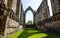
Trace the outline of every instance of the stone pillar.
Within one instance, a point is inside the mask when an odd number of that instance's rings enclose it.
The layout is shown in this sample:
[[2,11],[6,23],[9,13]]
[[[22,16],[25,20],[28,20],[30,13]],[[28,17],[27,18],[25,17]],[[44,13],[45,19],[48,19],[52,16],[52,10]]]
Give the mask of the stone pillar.
[[24,17],[23,19],[24,19],[23,23],[24,21],[24,27],[25,27],[25,13],[23,17]]
[[21,0],[17,0],[16,9],[16,15],[20,18],[21,6]]
[[34,28],[36,28],[35,21],[35,14],[33,14],[33,22]]
[[24,13],[23,8],[21,3],[21,8],[20,19],[21,24],[23,25],[24,21],[23,23],[24,19]]
[[59,3],[60,0],[51,0],[52,9],[53,13],[54,16],[55,14],[60,12],[60,3],[59,5],[60,1]]
[[35,26],[35,14],[33,14],[33,23]]
[[12,7],[12,9],[16,15],[16,8],[17,0],[13,0]]

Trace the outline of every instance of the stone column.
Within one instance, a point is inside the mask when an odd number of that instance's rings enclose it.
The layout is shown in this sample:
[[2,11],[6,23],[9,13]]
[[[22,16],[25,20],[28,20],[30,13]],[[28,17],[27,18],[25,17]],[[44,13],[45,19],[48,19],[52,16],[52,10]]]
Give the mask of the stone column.
[[17,0],[13,0],[12,7],[12,9],[16,15],[16,8]]
[[60,7],[59,0],[51,0],[52,9],[53,13],[54,16],[55,14],[60,12]]
[[33,14],[33,21],[34,29],[36,27],[35,22],[35,14]]
[[25,26],[25,13],[23,17],[24,21],[23,20],[24,23],[24,28]]
[[16,9],[16,15],[20,18],[21,6],[21,0],[17,0]]

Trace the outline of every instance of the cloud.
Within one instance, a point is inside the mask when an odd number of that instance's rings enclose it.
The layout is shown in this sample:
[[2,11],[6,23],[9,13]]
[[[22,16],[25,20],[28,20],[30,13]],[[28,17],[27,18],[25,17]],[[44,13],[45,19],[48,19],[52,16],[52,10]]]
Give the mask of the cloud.
[[37,0],[39,1],[35,0],[22,0],[24,12],[26,10],[28,6],[32,6],[30,7],[34,8],[32,9],[36,11],[40,5],[42,1],[43,0]]

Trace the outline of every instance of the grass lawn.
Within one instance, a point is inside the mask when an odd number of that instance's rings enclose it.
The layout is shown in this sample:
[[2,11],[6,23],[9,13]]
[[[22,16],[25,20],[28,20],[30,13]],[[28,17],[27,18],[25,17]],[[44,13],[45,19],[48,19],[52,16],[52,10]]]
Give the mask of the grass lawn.
[[9,38],[18,38],[18,37],[23,31],[23,29],[20,30],[14,34],[10,35]]
[[24,29],[20,30],[14,34],[8,37],[11,38],[60,38],[60,35],[59,35],[52,33],[44,32],[40,30],[28,29],[26,29],[22,30]]

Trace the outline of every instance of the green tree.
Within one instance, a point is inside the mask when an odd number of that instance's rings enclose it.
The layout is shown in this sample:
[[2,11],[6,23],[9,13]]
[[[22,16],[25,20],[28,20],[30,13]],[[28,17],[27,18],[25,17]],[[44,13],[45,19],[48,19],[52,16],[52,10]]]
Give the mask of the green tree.
[[30,25],[33,24],[32,20],[29,20],[26,24]]

